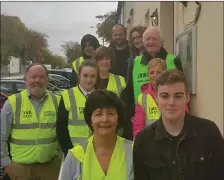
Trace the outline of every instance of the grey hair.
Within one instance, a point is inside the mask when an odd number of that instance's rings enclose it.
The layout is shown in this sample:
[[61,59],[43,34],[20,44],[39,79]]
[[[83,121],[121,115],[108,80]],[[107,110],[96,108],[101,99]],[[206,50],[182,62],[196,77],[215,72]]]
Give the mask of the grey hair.
[[143,42],[145,42],[146,35],[150,32],[153,31],[157,32],[158,36],[158,38],[159,38],[162,45],[163,45],[164,40],[163,40],[161,32],[161,29],[158,27],[148,27],[143,34]]

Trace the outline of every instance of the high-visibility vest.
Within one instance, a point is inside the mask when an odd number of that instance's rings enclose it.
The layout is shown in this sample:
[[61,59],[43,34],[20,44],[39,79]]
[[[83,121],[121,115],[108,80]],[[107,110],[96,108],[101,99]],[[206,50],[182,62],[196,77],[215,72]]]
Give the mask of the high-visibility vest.
[[11,106],[14,117],[13,119],[11,137],[10,145],[10,149],[13,161],[20,163],[30,164],[38,162],[43,163],[47,162],[53,158],[57,153],[56,128],[56,121],[58,106],[60,100],[60,96],[55,95],[48,92],[43,106],[41,110],[38,119],[35,109],[28,96],[27,91],[28,90],[24,90],[17,94],[12,95],[8,98]]
[[84,60],[84,59],[81,55],[81,57],[75,60],[72,64],[73,67],[75,72],[78,74],[78,71],[80,66]]
[[[133,74],[133,83],[134,93],[135,101],[136,103],[139,93],[140,95],[141,90],[140,90],[142,85],[151,81],[149,80],[148,75],[148,65],[141,64],[142,56],[136,56],[135,61],[134,59]],[[171,54],[167,54],[166,59],[167,70],[176,69],[176,66],[174,61],[176,57],[175,55]]]
[[78,178],[75,179],[78,180],[103,180],[101,179],[108,180],[132,180],[133,178],[133,152],[132,145],[133,147],[133,142],[125,139],[121,137],[117,136],[117,140],[114,151],[111,158],[110,163],[110,165],[106,176],[102,169],[96,157],[93,145],[93,136],[91,136],[88,141],[88,144],[87,144],[83,146],[78,145],[74,147],[75,148],[69,150],[74,156],[77,160],[76,162],[76,166],[81,167],[80,170]]
[[145,114],[145,126],[148,126],[160,118],[160,112],[158,107],[157,104],[153,98],[150,94],[145,94],[141,93],[138,97],[138,102],[144,110]]
[[111,91],[115,93],[116,93],[119,97],[121,93],[124,88],[126,87],[125,78],[121,76],[110,73],[109,74],[109,79],[108,84],[106,90],[107,90]]
[[85,121],[84,118],[83,110],[85,106],[86,98],[79,89],[78,86],[77,86],[67,90],[63,91],[61,94],[63,98],[64,102],[65,108],[68,112],[68,129],[70,137],[71,143],[72,141],[73,146],[77,144],[81,144],[87,140],[89,136],[89,130],[88,126]]

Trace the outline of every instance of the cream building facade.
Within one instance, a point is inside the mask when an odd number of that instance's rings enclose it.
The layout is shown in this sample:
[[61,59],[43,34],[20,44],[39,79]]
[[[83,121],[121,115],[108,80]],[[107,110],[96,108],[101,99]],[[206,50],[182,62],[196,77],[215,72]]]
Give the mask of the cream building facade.
[[[190,109],[192,114],[212,120],[216,123],[222,133],[224,133],[224,115],[223,110],[224,106],[224,91],[223,87],[224,79],[224,73],[223,66],[224,58],[223,54],[224,48],[223,36],[224,32],[223,26],[224,16],[224,2],[201,2],[197,3],[188,1],[186,4],[179,2],[120,2],[118,3],[117,16],[117,21],[127,27],[127,33],[134,26],[140,24],[148,26],[156,26],[151,16],[157,12],[158,16],[158,25],[161,29],[161,32],[164,39],[164,46],[167,51],[176,54],[180,53],[177,47],[177,39],[179,35],[189,33],[192,29],[192,34],[190,34],[192,45],[192,51],[190,51],[191,56],[187,56],[194,60],[187,67],[191,68],[190,74],[192,82],[194,88],[194,92],[191,97]],[[183,43],[185,43],[186,39],[183,38]],[[182,64],[186,64],[186,62],[182,62]],[[188,48],[189,44],[185,46]]]

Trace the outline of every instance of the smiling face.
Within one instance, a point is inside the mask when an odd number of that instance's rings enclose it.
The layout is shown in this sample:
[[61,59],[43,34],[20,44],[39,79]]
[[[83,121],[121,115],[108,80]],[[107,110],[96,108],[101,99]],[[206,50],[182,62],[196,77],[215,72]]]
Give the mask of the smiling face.
[[150,80],[150,82],[151,82],[153,86],[155,86],[157,77],[164,71],[164,68],[159,64],[156,65],[151,67],[150,67],[148,71],[148,76]]
[[101,109],[99,108],[94,111],[93,112],[91,118],[92,125],[94,132],[96,135],[105,136],[112,135],[112,136],[116,134],[116,130],[118,121],[118,114],[115,108],[103,108]]
[[88,42],[86,42],[84,47],[84,51],[85,53],[88,57],[92,57],[94,55],[95,51],[92,45]]
[[178,83],[169,84],[159,85],[158,87],[156,96],[156,100],[158,104],[163,120],[168,121],[177,121],[184,118],[185,114],[185,108],[190,99],[190,97],[189,93],[186,92],[186,88],[184,84],[185,83],[180,82]]
[[154,54],[158,52],[159,52],[160,48],[162,47],[162,43],[161,38],[159,32],[155,29],[151,29],[151,30],[146,32],[143,37],[143,40],[144,46],[146,50],[149,54]]
[[79,78],[79,82],[82,88],[87,92],[92,91],[90,90],[94,89],[97,79],[97,69],[90,66],[87,66],[83,67],[80,71]]
[[48,78],[46,70],[43,67],[39,65],[35,65],[30,68],[26,74],[25,77],[26,88],[27,88],[31,95],[38,99],[39,98],[41,98],[46,91],[48,83]]
[[114,44],[121,45],[125,44],[126,38],[126,34],[123,26],[118,25],[112,28],[112,35],[113,41],[116,43]]
[[109,72],[109,70],[111,67],[111,61],[109,57],[103,57],[103,58],[98,60],[97,62],[100,72]]
[[133,44],[135,48],[140,49],[143,47],[143,39],[141,34],[137,31],[133,31],[131,35],[131,37]]

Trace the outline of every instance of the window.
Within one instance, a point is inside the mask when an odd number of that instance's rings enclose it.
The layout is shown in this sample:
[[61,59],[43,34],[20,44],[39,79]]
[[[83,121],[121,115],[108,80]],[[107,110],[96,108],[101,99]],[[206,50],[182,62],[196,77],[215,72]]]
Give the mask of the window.
[[7,95],[11,95],[13,92],[13,83],[9,82],[1,82],[1,85],[0,89],[1,87],[1,92],[2,92]]
[[16,83],[17,92],[20,92],[24,90],[25,89],[26,89],[25,83]]
[[196,94],[196,50],[196,26],[193,26],[189,28],[180,33],[177,34],[175,38],[175,54],[177,54],[179,56],[182,63],[183,69],[184,72],[187,77],[189,85],[189,89],[192,94]]

